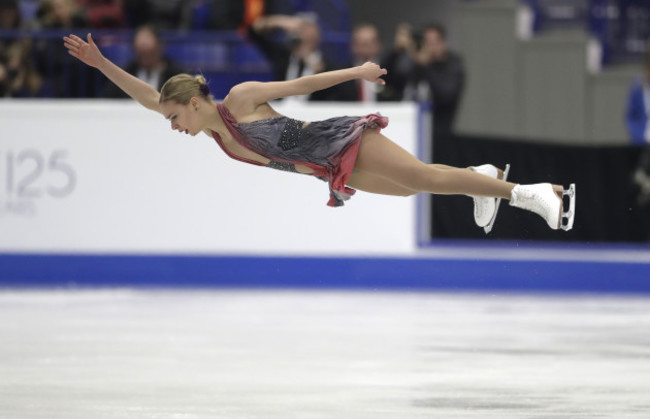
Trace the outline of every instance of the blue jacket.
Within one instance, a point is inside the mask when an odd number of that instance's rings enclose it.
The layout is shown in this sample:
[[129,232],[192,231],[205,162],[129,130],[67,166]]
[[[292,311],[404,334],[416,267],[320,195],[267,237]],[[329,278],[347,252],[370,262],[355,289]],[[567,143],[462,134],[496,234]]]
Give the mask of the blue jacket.
[[[641,78],[637,78],[632,84],[629,91],[625,118],[626,124],[630,139],[633,143],[647,145],[650,140],[645,138],[646,129],[648,122],[648,110],[646,110],[646,105],[644,95],[645,86]],[[650,100],[650,90],[648,93]]]

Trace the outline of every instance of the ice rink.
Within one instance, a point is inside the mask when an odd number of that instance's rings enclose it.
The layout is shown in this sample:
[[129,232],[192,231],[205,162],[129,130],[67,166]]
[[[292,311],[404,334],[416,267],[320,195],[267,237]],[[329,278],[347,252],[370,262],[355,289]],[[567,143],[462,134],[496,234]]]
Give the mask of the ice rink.
[[635,296],[555,295],[325,291],[167,290],[114,289],[110,290],[0,290],[0,418],[506,418],[650,418],[650,298]]

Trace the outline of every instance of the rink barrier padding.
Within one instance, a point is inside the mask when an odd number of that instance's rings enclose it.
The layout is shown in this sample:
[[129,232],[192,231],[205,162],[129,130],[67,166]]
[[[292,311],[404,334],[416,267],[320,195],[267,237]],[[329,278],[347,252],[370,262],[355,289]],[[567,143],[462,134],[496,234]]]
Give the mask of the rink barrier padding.
[[61,287],[65,288],[90,287],[161,287],[258,288],[380,290],[465,291],[490,292],[549,292],[650,293],[650,262],[614,262],[529,260],[473,260],[448,258],[310,257],[227,256],[106,255],[2,254],[0,258],[0,287]]

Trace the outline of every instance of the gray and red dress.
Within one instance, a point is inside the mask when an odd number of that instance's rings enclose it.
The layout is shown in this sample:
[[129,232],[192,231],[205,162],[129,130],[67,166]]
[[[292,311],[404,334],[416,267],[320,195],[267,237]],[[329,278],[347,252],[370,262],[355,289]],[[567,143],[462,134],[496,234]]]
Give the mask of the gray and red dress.
[[[354,189],[345,186],[353,171],[359,149],[363,130],[370,128],[383,128],[387,126],[388,118],[377,114],[371,114],[361,117],[337,117],[310,123],[303,128],[303,122],[282,116],[245,123],[238,123],[231,113],[222,103],[217,103],[217,110],[234,139],[245,148],[270,160],[268,167],[289,171],[296,172],[295,165],[301,165],[311,168],[314,176],[329,183],[330,195],[329,206],[341,206],[355,193]],[[263,166],[263,163],[234,155],[225,147],[219,134],[213,131],[213,138],[230,157],[247,163]]]

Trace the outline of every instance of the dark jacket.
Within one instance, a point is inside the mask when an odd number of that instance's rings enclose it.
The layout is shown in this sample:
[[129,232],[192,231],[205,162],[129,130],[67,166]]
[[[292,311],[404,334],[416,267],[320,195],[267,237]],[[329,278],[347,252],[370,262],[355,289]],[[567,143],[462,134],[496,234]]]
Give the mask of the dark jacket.
[[408,78],[407,86],[413,88],[423,81],[428,85],[433,105],[434,129],[439,129],[443,131],[447,134],[451,132],[461,98],[465,83],[465,72],[463,62],[459,55],[449,51],[443,60],[437,61],[424,66],[416,65],[415,64]]
[[[156,90],[160,91],[163,85],[168,79],[177,74],[185,72],[182,68],[169,60],[165,60],[166,65],[160,76],[159,84],[156,88]],[[104,92],[104,97],[109,98],[129,98],[129,96],[113,83],[108,80]],[[123,69],[128,73],[137,77],[137,75],[139,68],[136,62],[132,61]]]
[[[274,76],[274,80],[281,81],[285,81],[287,70],[290,64],[291,50],[285,43],[275,41],[266,35],[255,31],[252,25],[248,29],[248,35],[250,40],[254,42],[257,46],[262,51],[269,61],[273,69]],[[332,88],[314,92],[309,97],[309,101],[321,101],[334,100],[331,98],[335,95],[338,88],[335,86]],[[324,71],[329,71],[337,69],[326,57],[323,57],[324,67]]]

